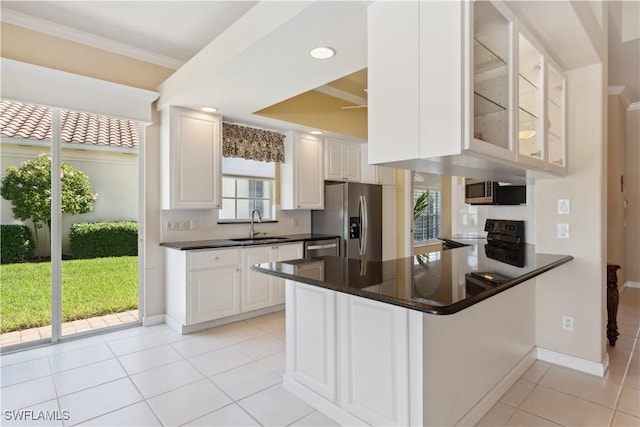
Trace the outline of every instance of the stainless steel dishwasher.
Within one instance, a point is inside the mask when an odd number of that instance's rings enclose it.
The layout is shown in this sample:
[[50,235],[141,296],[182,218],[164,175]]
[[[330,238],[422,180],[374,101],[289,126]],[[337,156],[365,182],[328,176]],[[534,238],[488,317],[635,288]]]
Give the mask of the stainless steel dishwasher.
[[320,240],[308,241],[304,243],[304,256],[305,258],[321,256],[339,256],[338,241],[338,237],[333,239],[328,239]]

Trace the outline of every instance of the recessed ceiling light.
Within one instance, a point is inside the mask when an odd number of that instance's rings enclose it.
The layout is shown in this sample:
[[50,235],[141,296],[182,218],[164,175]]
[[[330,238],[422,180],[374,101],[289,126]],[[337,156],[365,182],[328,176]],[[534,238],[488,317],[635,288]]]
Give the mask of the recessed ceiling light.
[[336,52],[333,48],[324,46],[320,46],[322,47],[317,47],[313,49],[310,51],[310,55],[314,58],[319,59],[328,59],[332,57],[336,54]]
[[218,108],[214,107],[204,106],[206,107],[201,107],[201,110],[205,112],[213,113],[218,111]]
[[322,133],[322,131],[318,130],[314,130],[310,131],[311,134],[316,135],[321,135]]

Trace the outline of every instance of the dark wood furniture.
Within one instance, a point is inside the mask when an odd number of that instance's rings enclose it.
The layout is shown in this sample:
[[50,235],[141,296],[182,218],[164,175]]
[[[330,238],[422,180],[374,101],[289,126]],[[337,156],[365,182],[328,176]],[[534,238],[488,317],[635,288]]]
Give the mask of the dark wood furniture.
[[610,346],[615,346],[615,343],[619,334],[617,330],[617,313],[619,300],[619,296],[617,280],[617,270],[621,268],[619,265],[607,264],[607,312],[608,316],[607,331],[607,336]]

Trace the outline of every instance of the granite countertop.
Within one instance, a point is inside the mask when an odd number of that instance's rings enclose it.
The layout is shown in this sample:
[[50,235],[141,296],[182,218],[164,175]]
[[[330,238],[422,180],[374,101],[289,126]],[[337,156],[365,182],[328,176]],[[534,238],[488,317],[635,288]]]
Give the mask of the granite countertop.
[[[537,253],[534,245],[526,244],[522,246],[524,266],[520,267],[491,259],[491,252],[485,249],[486,239],[459,240],[468,245],[390,261],[366,261],[333,257],[322,257],[261,264],[250,267],[254,270],[299,282],[359,296],[432,314],[441,315],[452,314],[528,280],[572,260],[573,256]],[[492,284],[476,279],[483,276],[478,273],[485,273],[499,279],[500,284]]]
[[168,242],[163,242],[159,244],[161,246],[178,250],[217,249],[215,248],[242,247],[277,243],[280,244],[339,238],[339,236],[319,234],[315,233],[310,233],[306,234],[287,235],[277,236],[269,236],[252,240],[246,240],[240,241],[229,239],[218,239],[194,241]]

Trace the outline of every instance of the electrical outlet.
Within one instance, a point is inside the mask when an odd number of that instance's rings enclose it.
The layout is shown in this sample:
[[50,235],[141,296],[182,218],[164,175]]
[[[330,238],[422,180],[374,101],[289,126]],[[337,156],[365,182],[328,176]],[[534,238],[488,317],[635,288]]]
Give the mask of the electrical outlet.
[[569,238],[569,224],[563,223],[558,223],[557,226],[557,238]]
[[573,317],[567,316],[563,316],[562,319],[562,326],[564,330],[569,331],[573,331]]

